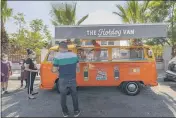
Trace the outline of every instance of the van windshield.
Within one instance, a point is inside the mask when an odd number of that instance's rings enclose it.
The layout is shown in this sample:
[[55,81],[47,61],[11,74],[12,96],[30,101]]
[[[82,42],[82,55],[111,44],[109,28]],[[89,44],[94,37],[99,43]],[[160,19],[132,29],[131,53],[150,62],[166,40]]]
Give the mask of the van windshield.
[[[53,50],[49,52],[47,59],[48,62],[52,62],[56,54],[60,52]],[[72,50],[67,50],[70,52],[72,52]]]
[[48,55],[47,60],[48,62],[52,62],[55,56],[58,52],[56,51],[50,51]]

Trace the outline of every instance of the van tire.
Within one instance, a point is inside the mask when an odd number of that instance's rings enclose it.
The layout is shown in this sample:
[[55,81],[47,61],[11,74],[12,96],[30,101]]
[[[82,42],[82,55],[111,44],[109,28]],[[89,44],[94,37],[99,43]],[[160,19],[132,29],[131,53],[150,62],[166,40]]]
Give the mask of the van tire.
[[[56,83],[56,89],[59,94],[60,94],[59,85],[59,80],[57,80]],[[70,95],[70,91],[68,91],[67,95]]]
[[[125,94],[126,93],[127,95],[129,95],[129,96],[134,96],[137,95],[140,92],[140,83],[139,82],[131,81],[131,82],[125,82],[123,83],[123,86],[122,86],[123,88],[122,88]],[[130,88],[130,87],[132,87]],[[131,90],[130,90],[131,89]]]
[[121,92],[125,93],[124,92],[124,82],[122,82],[119,87]]

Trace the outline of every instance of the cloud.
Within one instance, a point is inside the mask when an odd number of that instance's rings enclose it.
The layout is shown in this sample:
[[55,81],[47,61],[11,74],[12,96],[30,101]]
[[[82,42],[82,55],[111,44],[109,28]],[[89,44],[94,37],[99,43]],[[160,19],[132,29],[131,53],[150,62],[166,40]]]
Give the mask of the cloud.
[[115,15],[111,12],[110,12],[103,10],[96,10],[96,11],[89,14],[89,16],[81,25],[97,24],[122,24],[122,22],[119,17]]

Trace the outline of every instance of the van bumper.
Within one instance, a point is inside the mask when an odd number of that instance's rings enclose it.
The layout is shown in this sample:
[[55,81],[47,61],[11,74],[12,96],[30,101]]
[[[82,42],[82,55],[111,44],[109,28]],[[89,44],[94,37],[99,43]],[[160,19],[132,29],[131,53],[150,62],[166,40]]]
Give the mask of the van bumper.
[[158,82],[154,82],[149,85],[153,86],[158,86]]
[[40,85],[40,89],[46,90],[50,90],[54,88],[53,87],[49,87],[43,86],[41,83]]

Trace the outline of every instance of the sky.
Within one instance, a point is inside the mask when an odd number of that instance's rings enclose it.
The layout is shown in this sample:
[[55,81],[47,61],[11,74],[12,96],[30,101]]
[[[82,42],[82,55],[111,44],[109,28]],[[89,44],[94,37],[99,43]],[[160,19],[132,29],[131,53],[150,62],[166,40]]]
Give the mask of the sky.
[[[85,24],[122,24],[121,19],[119,16],[112,14],[113,11],[117,11],[117,9],[115,6],[115,4],[125,5],[124,4],[125,1],[77,1],[77,7],[76,16],[77,20],[78,20],[89,13],[89,17],[82,23]],[[48,25],[50,32],[51,30],[52,38],[54,35],[54,27],[51,23],[51,17],[49,13],[50,13],[51,9],[51,3],[58,3],[55,1],[8,1],[8,6],[13,9],[13,15],[17,14],[18,12],[23,13],[24,13],[26,22],[28,22],[35,19],[42,19],[44,22],[44,24]],[[17,28],[18,27],[14,24],[14,20],[11,18],[7,21],[6,26],[7,32],[10,33],[16,32]]]

